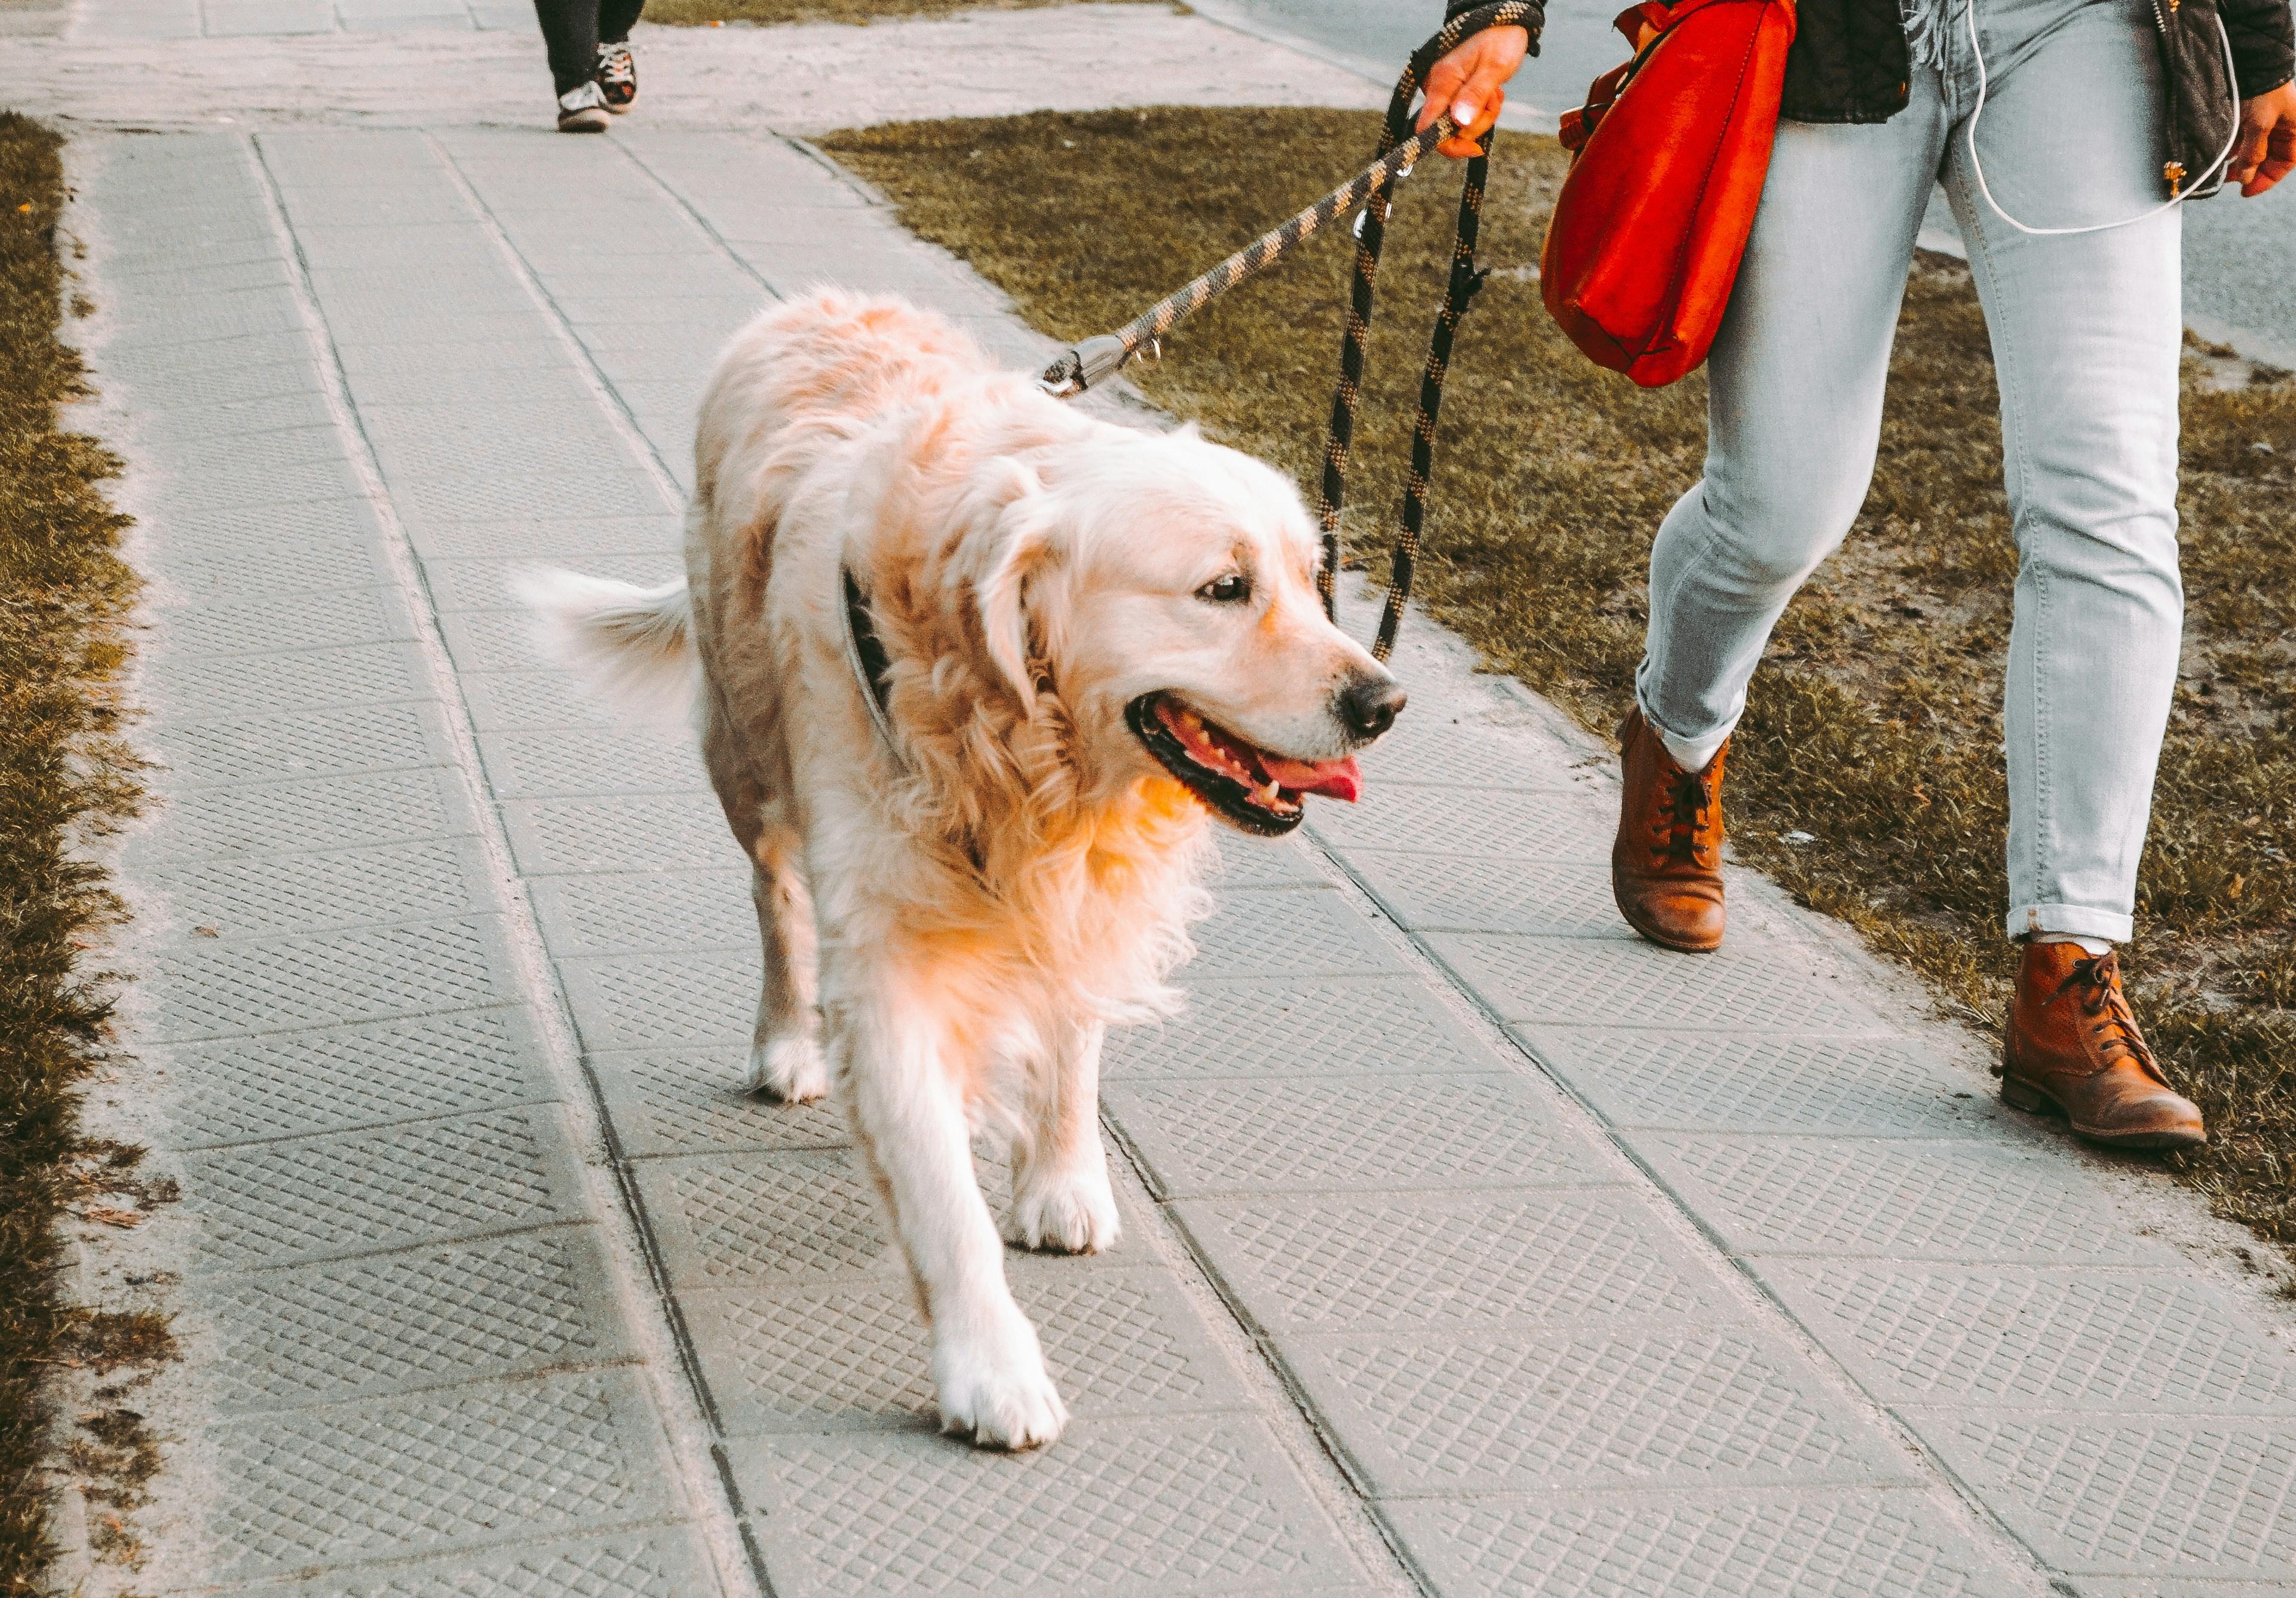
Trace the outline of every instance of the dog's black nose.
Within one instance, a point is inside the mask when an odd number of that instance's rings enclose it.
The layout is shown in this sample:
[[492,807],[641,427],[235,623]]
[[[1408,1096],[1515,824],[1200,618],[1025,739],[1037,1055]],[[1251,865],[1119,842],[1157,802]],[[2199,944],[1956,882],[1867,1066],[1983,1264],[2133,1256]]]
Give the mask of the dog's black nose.
[[1406,691],[1390,677],[1357,677],[1339,696],[1341,715],[1351,730],[1365,740],[1376,737],[1387,731],[1407,702]]

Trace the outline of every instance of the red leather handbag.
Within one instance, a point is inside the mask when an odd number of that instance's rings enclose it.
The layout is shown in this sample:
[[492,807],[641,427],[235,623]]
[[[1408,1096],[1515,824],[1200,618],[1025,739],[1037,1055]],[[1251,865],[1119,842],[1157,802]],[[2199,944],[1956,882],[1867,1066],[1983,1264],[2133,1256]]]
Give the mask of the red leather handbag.
[[1649,388],[1672,383],[1703,362],[1721,321],[1763,189],[1778,115],[1786,55],[1797,26],[1794,0],[1652,0],[1620,14],[1615,25],[1637,49],[1633,59],[1594,81],[1585,107],[1563,115],[1558,136],[1574,160],[1553,212],[1542,254],[1542,295],[1550,315],[1592,360]]

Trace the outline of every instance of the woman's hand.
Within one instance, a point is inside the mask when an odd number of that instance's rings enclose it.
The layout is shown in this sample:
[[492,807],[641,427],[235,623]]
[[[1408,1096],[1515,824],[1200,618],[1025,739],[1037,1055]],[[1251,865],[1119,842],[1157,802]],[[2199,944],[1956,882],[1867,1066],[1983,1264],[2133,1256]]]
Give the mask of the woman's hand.
[[[1437,62],[1429,71],[1416,130],[1423,130],[1447,111],[1462,130],[1438,146],[1439,152],[1457,159],[1475,154],[1484,134],[1496,123],[1505,99],[1504,86],[1520,67],[1530,46],[1529,31],[1519,25],[1484,29]],[[2296,102],[2290,103],[2291,122],[2283,126],[2296,125]]]
[[2240,132],[2226,170],[2225,182],[2239,184],[2243,197],[2254,197],[2269,190],[2296,166],[2296,84],[2291,84],[2243,101]]

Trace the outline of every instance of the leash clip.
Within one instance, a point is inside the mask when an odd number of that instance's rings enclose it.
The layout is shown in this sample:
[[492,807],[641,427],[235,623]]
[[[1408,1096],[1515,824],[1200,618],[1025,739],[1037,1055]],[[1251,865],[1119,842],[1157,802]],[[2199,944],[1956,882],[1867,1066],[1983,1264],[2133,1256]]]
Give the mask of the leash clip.
[[1066,351],[1045,369],[1038,381],[1041,390],[1054,397],[1068,400],[1105,382],[1127,363],[1135,351],[1114,334],[1101,334],[1086,340]]

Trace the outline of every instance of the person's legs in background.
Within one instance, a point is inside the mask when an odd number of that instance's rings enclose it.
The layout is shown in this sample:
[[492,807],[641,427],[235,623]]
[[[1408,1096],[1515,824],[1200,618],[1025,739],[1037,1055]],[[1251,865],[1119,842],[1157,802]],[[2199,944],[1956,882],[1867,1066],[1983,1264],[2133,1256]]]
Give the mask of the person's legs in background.
[[2160,55],[2143,12],[2073,0],[1990,0],[1979,10],[1988,85],[1976,144],[1985,181],[2000,207],[2031,228],[2077,228],[2155,213],[2105,231],[2036,236],[2004,219],[1980,193],[1964,113],[1975,105],[1976,65],[1959,0],[1946,59],[1956,117],[1946,180],[1988,319],[2000,391],[2008,494],[2020,557],[2005,708],[2010,804],[2008,933],[2027,942],[2005,1050],[2005,1095],[2028,1108],[2062,1108],[2081,1134],[2129,1147],[2177,1147],[2203,1141],[2199,1111],[2168,1088],[2128,1010],[2111,945],[2129,937],[2136,874],[2177,663],[2182,614],[2176,512],[2178,372],[2181,349],[2180,212],[2163,210]]
[[642,12],[644,0],[598,0],[597,44],[594,73],[609,110],[618,114],[630,110],[638,91],[634,57],[628,44],[629,33]]
[[1628,782],[1612,861],[1614,894],[1628,921],[1652,941],[1687,951],[1716,948],[1722,937],[1720,753],[1744,707],[1745,688],[1775,623],[1796,589],[1844,536],[1862,504],[1874,465],[1888,364],[1916,231],[1939,168],[1948,118],[1935,72],[1917,71],[1907,109],[1874,127],[1781,123],[1762,199],[1723,325],[1710,358],[1710,447],[1705,474],[1665,517],[1652,554],[1647,648],[1636,677],[1637,706],[1621,729]]
[[562,132],[602,132],[611,122],[606,99],[595,80],[601,24],[601,0],[535,0],[558,103],[557,124]]

